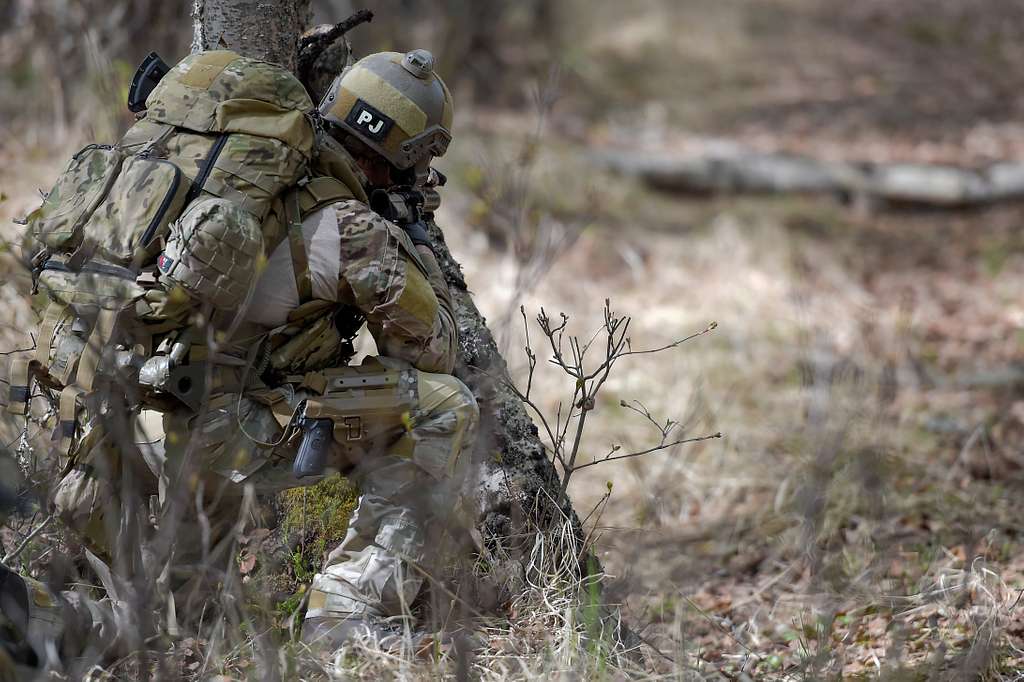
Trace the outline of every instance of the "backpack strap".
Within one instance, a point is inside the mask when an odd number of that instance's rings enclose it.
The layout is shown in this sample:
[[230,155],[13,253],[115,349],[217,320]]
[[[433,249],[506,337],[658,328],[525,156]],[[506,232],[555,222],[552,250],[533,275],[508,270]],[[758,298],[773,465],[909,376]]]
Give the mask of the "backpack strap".
[[62,457],[69,457],[76,433],[78,411],[82,407],[81,398],[86,392],[82,387],[73,384],[63,388],[60,393],[56,428],[54,436],[58,444],[57,449]]
[[67,306],[54,300],[50,300],[45,310],[37,337],[37,346],[34,359],[40,366],[45,367],[49,366],[50,359],[52,338],[59,322],[67,309]]
[[297,192],[299,201],[300,213],[303,220],[313,213],[331,204],[356,198],[355,194],[347,184],[336,178],[327,176],[312,177],[304,186],[299,187]]
[[299,192],[292,192],[285,199],[285,213],[288,224],[288,237],[292,261],[292,265],[299,301],[306,301],[312,298],[312,283],[305,243],[302,230],[302,217]]
[[19,415],[27,414],[29,401],[32,370],[32,361],[27,358],[13,358],[10,363],[8,381],[7,411],[12,414]]
[[[305,242],[302,231],[302,222],[314,213],[335,203],[356,198],[355,194],[343,181],[327,176],[316,176],[288,191],[281,199],[281,204],[273,211],[278,215],[278,219],[268,219],[264,225],[265,253],[271,254],[284,239],[288,238],[292,261],[292,266],[300,301],[309,301],[312,297],[312,284]],[[284,224],[284,229],[279,229],[277,220]]]

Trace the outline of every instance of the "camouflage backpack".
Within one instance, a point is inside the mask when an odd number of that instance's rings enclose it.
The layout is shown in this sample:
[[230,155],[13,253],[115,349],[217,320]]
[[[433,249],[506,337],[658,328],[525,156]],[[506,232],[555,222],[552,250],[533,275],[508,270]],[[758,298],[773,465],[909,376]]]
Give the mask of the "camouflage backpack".
[[191,312],[202,308],[209,319],[234,319],[254,284],[260,259],[282,238],[280,220],[264,220],[281,194],[305,176],[316,138],[309,115],[314,105],[300,82],[283,68],[226,51],[212,51],[188,56],[165,75],[146,100],[146,112],[115,145],[88,145],[74,156],[39,208],[27,217],[34,279],[45,305],[35,357],[11,365],[9,410],[24,411],[30,373],[61,394],[61,420],[73,419],[77,397],[92,390],[96,375],[130,359],[110,357],[116,328],[117,347],[137,357],[150,357],[161,348],[190,343],[178,338]]

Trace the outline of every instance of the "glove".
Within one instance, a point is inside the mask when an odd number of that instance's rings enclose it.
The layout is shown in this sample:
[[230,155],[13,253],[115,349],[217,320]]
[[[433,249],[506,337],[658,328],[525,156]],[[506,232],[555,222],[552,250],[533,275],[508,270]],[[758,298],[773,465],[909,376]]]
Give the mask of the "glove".
[[400,224],[400,226],[407,234],[414,245],[422,245],[433,250],[432,244],[428,235],[425,223],[421,221],[405,224]]

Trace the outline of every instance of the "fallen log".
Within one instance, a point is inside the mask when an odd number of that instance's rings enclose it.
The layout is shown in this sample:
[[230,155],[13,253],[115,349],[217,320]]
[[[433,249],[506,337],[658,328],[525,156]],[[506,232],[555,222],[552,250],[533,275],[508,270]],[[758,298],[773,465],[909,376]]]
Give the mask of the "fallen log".
[[832,194],[837,196],[870,199],[886,203],[941,208],[963,208],[1024,199],[1024,162],[1000,162],[983,169],[969,169],[948,165],[909,163],[856,163],[820,160],[797,155],[762,153],[734,145],[717,145],[693,154],[646,154],[638,152],[606,151],[596,153],[596,160],[613,171],[640,179],[656,190],[701,196],[725,194]]

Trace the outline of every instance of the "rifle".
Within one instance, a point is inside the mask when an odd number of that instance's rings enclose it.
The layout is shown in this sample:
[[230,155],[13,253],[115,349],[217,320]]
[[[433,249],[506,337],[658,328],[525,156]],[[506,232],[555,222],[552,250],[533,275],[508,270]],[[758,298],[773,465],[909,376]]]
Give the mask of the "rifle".
[[406,226],[425,220],[431,220],[440,203],[440,195],[436,188],[446,185],[447,178],[444,174],[431,167],[423,184],[396,186],[386,190],[382,189],[375,190],[370,196],[370,208],[386,219],[401,226]]

